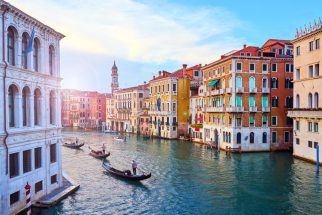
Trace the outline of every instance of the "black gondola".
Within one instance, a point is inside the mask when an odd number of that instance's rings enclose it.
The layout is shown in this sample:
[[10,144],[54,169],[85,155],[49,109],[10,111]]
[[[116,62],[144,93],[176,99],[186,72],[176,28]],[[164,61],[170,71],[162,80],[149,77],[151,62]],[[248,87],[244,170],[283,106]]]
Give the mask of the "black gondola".
[[80,149],[83,145],[84,147],[84,143],[79,144],[73,143],[64,143],[63,146],[74,149]]
[[105,162],[103,162],[102,165],[105,170],[109,173],[115,176],[132,181],[139,181],[147,179],[151,177],[151,173],[147,174],[135,175],[131,174],[131,172],[130,170],[122,171],[116,169],[112,167],[108,164]]
[[108,157],[109,155],[110,157],[110,152],[106,153],[103,153],[103,151],[100,151],[92,150],[92,148],[89,154],[94,157],[100,159],[104,159]]

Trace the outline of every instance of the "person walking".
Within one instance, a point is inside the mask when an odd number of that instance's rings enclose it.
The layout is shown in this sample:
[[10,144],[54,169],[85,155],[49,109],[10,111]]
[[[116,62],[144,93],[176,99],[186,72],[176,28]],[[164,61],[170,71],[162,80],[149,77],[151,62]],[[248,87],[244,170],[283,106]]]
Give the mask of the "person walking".
[[138,165],[135,160],[132,160],[132,164],[133,174],[136,175],[136,173],[137,165]]

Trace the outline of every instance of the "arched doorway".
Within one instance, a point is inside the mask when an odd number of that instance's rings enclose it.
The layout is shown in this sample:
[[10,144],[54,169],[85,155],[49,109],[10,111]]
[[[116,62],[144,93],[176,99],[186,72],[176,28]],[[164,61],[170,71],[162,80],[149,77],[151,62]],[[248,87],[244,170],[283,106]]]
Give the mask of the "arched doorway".
[[215,129],[214,132],[214,143],[216,146],[217,148],[219,145],[219,134],[217,129]]

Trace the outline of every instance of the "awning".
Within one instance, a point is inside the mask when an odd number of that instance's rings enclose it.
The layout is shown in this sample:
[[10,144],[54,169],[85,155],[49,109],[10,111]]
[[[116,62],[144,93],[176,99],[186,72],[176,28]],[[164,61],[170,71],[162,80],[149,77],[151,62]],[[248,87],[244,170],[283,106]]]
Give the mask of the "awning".
[[214,86],[218,81],[219,83],[219,79],[214,79],[216,80],[212,80],[208,85],[209,86]]

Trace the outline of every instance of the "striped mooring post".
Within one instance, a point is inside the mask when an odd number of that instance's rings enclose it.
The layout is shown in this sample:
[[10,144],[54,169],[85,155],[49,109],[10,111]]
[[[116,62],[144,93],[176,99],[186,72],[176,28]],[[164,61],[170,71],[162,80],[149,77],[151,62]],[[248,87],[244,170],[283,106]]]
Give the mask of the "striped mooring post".
[[26,214],[29,215],[31,214],[31,196],[30,191],[31,187],[28,183],[28,181],[25,187],[26,193]]

